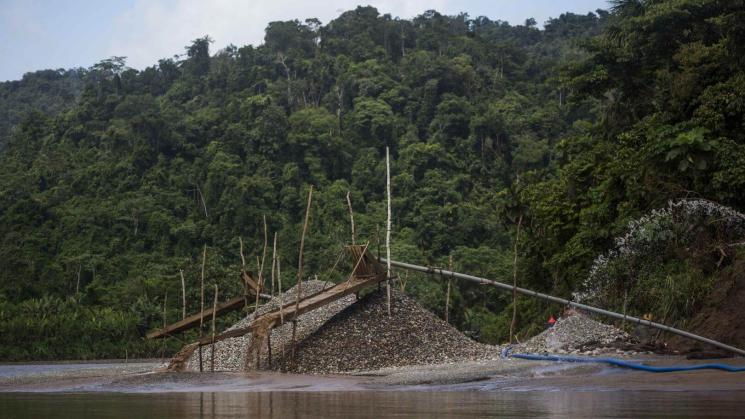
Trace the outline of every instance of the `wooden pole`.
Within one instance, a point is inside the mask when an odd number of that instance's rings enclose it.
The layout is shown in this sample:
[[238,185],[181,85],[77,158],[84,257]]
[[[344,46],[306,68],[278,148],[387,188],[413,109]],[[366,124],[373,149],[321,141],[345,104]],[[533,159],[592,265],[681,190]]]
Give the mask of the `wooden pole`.
[[[240,249],[239,252],[241,259],[241,270],[242,274],[246,274],[246,262],[243,249],[244,247],[242,237],[239,236]],[[249,291],[248,290],[248,286],[245,280],[241,274],[241,280],[243,289],[245,309],[248,313],[249,306],[248,295]]]
[[274,233],[273,244],[272,256],[271,279],[271,284],[270,295],[273,296],[275,291],[275,281],[276,283],[275,277],[277,261],[277,232]]
[[292,343],[291,348],[291,365],[294,366],[295,364],[295,347],[296,331],[297,321],[293,319],[292,324],[292,335],[291,339]]
[[186,301],[185,280],[184,275],[182,269],[180,269],[181,286],[182,290],[182,319],[186,318]]
[[[167,324],[167,291],[166,291],[164,296],[163,311],[163,325],[164,329]],[[164,337],[161,350],[161,362],[162,364],[164,360],[165,344],[166,338]]]
[[513,284],[512,295],[513,299],[512,303],[513,305],[513,309],[512,318],[510,326],[510,342],[512,345],[514,337],[514,330],[516,325],[517,307],[517,277],[518,245],[521,225],[523,216],[522,217],[522,213],[519,217],[516,232],[514,247],[513,275]]
[[215,324],[216,318],[216,314],[218,298],[218,285],[214,283],[215,293],[214,293],[211,331],[212,342],[211,345],[211,372],[215,372],[215,344],[216,322]]
[[[278,292],[280,312],[280,325],[284,325],[283,305],[284,305],[283,299],[281,279],[281,258],[279,255],[277,258],[277,270]],[[280,339],[281,347],[281,370],[284,371],[285,369],[285,343],[284,339]]]
[[267,350],[268,364],[268,368],[271,369],[272,367],[272,355],[271,340],[271,336],[273,329],[270,329],[267,336]]
[[348,206],[350,216],[351,230],[351,244],[355,246],[355,226],[353,212],[351,200],[350,196],[350,192],[348,191],[346,195],[346,198]]
[[391,226],[391,193],[390,170],[390,165],[389,148],[386,146],[386,174],[387,196],[387,216],[386,239],[386,248],[387,270],[386,293],[387,291],[387,312],[390,317],[391,313],[391,290],[390,286],[391,274],[391,262],[390,264],[391,256],[390,246]]
[[[300,297],[302,290],[303,260],[304,244],[305,236],[308,228],[310,211],[311,207],[312,199],[313,186],[311,184],[308,195],[304,224],[302,232],[300,246],[299,250],[298,265],[297,277],[296,294],[296,314],[297,312],[297,308],[299,304]],[[297,317],[297,314],[294,316]]]
[[259,297],[261,293],[263,283],[262,280],[261,267],[261,263],[258,256],[256,257],[257,269],[259,273],[257,281],[257,286],[258,288],[256,293],[255,306],[254,312],[258,311],[259,301]]
[[[448,279],[446,296],[445,315],[445,319],[446,323],[449,323],[449,314],[450,298],[452,279],[452,275],[448,277]],[[453,262],[452,255],[453,254],[449,255],[449,270],[453,272]]]
[[308,226],[312,199],[313,185],[310,185],[308,194],[306,210],[304,224],[302,232],[299,252],[297,277],[295,310],[293,318],[292,349],[292,358],[294,363],[295,351],[295,333],[298,309],[302,290],[303,261],[304,241]]
[[76,298],[79,298],[79,293],[81,274],[81,272],[82,266],[80,262],[78,268],[77,273],[76,290],[75,295],[76,293]]
[[264,274],[265,260],[267,252],[268,240],[267,226],[266,221],[266,217],[264,214],[263,218],[264,240],[262,255],[259,273],[259,279],[263,285],[264,279]]
[[[200,339],[203,335],[204,305],[204,297],[205,299],[204,287],[205,267],[206,261],[206,244],[204,244],[203,251],[203,257],[201,273],[200,292],[200,316],[199,335]],[[203,364],[202,347],[200,344],[199,349],[199,356],[200,372],[203,372]]]

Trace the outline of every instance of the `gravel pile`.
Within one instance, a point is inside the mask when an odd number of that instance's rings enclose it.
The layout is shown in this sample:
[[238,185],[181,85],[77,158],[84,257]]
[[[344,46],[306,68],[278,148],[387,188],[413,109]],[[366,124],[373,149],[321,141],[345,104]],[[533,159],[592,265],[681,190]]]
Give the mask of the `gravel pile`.
[[560,318],[553,327],[544,331],[525,342],[514,347],[512,352],[519,353],[580,353],[592,348],[596,349],[611,346],[620,342],[627,342],[631,339],[629,335],[613,326],[601,323],[581,314],[573,314],[567,317]]
[[[349,295],[324,306],[299,316],[297,320],[296,335],[296,340],[300,341],[309,336],[335,315],[349,306],[355,301],[355,295]],[[215,371],[241,371],[244,365],[246,352],[251,335],[240,336],[215,343]],[[292,323],[286,318],[286,324],[274,329],[271,334],[271,341],[273,361],[280,359],[283,347],[289,355],[292,332]],[[226,330],[244,327],[258,316],[279,308],[280,304],[280,298],[276,297],[259,308],[256,314],[252,313]],[[309,280],[303,282],[301,296],[304,297],[335,286],[330,282]],[[199,371],[199,351],[195,351],[186,363],[186,371]],[[211,345],[207,345],[202,348],[203,366],[205,371],[209,371],[211,367]],[[286,304],[295,301],[297,290],[293,287],[282,294],[281,300]],[[268,368],[267,350],[263,348],[262,353],[261,368]],[[273,362],[279,370],[280,363]]]
[[499,351],[497,347],[477,343],[437,317],[410,298],[392,289],[392,316],[387,316],[387,300],[385,291],[373,292],[338,314],[299,344],[295,362],[288,362],[288,370],[300,373],[330,373],[374,370],[389,367],[491,359],[499,358]]

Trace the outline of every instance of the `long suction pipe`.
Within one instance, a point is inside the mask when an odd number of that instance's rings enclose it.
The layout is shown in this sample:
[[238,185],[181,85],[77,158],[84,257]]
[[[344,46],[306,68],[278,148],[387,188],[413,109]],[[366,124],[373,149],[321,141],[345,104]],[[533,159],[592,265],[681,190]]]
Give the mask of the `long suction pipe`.
[[[743,356],[745,356],[745,350],[741,349],[704,337],[679,329],[662,324],[602,309],[546,294],[523,288],[510,285],[485,278],[450,271],[439,268],[422,266],[408,263],[391,260],[390,264],[396,267],[408,270],[421,272],[434,275],[450,276],[461,279],[481,284],[490,285],[506,290],[510,291],[514,290],[518,293],[550,301],[556,303],[569,306],[610,317],[654,328],[712,345],[721,349]],[[381,262],[385,263],[389,262],[385,258],[381,258]]]

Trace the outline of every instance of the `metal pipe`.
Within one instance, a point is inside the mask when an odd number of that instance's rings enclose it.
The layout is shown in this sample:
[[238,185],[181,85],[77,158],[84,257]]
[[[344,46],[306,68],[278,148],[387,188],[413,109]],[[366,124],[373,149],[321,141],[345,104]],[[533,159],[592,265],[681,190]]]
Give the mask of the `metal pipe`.
[[[518,293],[550,301],[556,303],[569,306],[610,317],[658,329],[712,345],[721,349],[743,356],[745,356],[745,350],[741,349],[701,336],[662,324],[602,309],[546,294],[519,287],[514,287],[510,285],[480,277],[450,271],[439,268],[423,266],[390,260],[391,265],[399,268],[421,272],[436,275],[449,276],[495,287],[511,291],[514,289]],[[387,262],[386,258],[381,258],[381,262]]]

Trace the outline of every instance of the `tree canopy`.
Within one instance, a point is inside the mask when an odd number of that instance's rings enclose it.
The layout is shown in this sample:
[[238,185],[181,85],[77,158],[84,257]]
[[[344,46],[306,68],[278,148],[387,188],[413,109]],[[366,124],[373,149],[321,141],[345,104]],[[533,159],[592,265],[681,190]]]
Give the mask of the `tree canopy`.
[[[248,254],[259,254],[263,239],[262,217],[278,235],[283,261],[296,260],[306,193],[311,184],[316,190],[304,270],[336,281],[342,276],[329,270],[349,234],[345,194],[350,190],[359,240],[370,240],[375,250],[385,218],[385,147],[391,147],[394,196],[394,258],[443,266],[452,254],[456,269],[501,279],[510,278],[515,224],[523,216],[519,268],[520,285],[568,296],[582,284],[594,258],[608,248],[630,220],[677,197],[703,197],[740,209],[745,205],[745,54],[745,9],[742,1],[684,0],[618,0],[609,12],[563,14],[538,28],[532,19],[519,26],[481,16],[447,16],[429,10],[411,20],[394,18],[369,6],[347,11],[325,25],[315,19],[268,23],[263,45],[229,46],[212,53],[213,40],[206,35],[191,42],[179,58],[165,59],[141,71],[128,68],[123,57],[113,57],[84,70],[28,73],[21,82],[0,83],[0,132],[0,293],[1,333],[22,337],[45,326],[18,323],[14,315],[42,303],[59,310],[109,310],[111,323],[131,321],[108,340],[129,343],[143,355],[154,349],[139,340],[145,330],[161,323],[163,297],[180,295],[179,268],[188,275],[190,311],[196,311],[196,283],[203,244],[208,246],[208,281],[219,284],[222,296],[238,295],[238,238],[245,240]],[[509,296],[461,283],[455,290],[450,320],[482,341],[496,342],[507,338]],[[444,289],[441,281],[410,277],[405,288],[438,314],[443,311]],[[528,301],[520,303],[522,332],[535,331],[550,306]],[[39,349],[27,357],[94,356],[80,353],[47,353]],[[173,320],[181,310],[176,297],[168,297],[168,314]],[[90,319],[82,317],[85,336],[97,336]],[[122,356],[113,345],[95,353],[100,356]],[[292,284],[292,262],[282,275]],[[6,347],[0,358],[12,357]]]

